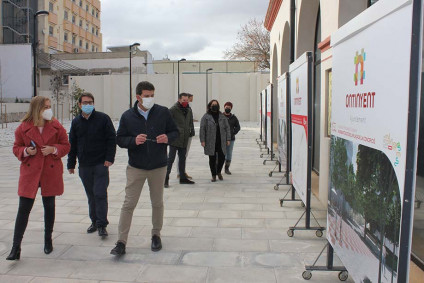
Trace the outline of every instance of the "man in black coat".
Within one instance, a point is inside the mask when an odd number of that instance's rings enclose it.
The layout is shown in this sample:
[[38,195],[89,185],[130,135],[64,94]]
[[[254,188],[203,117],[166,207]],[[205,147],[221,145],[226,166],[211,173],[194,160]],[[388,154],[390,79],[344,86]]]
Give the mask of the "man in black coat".
[[121,118],[117,134],[117,143],[122,148],[127,148],[129,158],[128,165],[126,170],[127,182],[125,190],[125,198],[121,211],[118,228],[118,240],[115,247],[111,250],[111,254],[116,255],[122,255],[126,253],[125,249],[132,220],[133,212],[138,202],[144,183],[147,180],[149,186],[152,209],[152,240],[151,247],[152,251],[157,251],[161,250],[162,246],[160,235],[163,223],[164,206],[163,203],[163,191],[167,165],[167,144],[175,140],[179,134],[178,130],[167,107],[158,105],[154,103],[154,96],[155,88],[150,82],[144,81],[138,84],[136,88],[136,95],[137,101],[132,108],[124,112]]
[[191,108],[189,106],[188,97],[188,93],[180,93],[178,101],[170,109],[171,115],[178,128],[179,132],[179,137],[174,141],[169,143],[169,153],[168,158],[167,173],[165,181],[165,188],[169,187],[169,177],[176,154],[178,152],[179,161],[178,162],[178,168],[183,174],[179,174],[180,178],[180,184],[192,184],[196,183],[188,179],[185,173],[186,157],[186,151],[188,144],[189,140],[195,133],[193,121],[193,116]]
[[87,195],[89,207],[89,215],[92,223],[87,230],[87,233],[92,233],[98,230],[99,236],[104,237],[108,236],[106,228],[108,224],[107,216],[108,210],[107,190],[109,183],[109,167],[113,164],[116,151],[116,133],[112,121],[108,115],[94,110],[94,98],[91,93],[85,92],[79,97],[78,104],[81,110],[81,114],[74,118],[72,122],[69,137],[71,149],[68,155],[68,160],[67,167],[70,174],[74,174],[77,156],[79,165],[79,175],[81,179]]

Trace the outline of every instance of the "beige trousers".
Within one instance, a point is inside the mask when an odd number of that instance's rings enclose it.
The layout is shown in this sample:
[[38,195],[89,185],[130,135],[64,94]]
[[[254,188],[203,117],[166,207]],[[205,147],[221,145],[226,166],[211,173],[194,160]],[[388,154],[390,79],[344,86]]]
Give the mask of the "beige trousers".
[[165,167],[149,170],[138,169],[128,165],[126,170],[127,182],[125,190],[125,199],[121,209],[121,211],[118,228],[118,241],[122,242],[126,244],[132,220],[134,210],[137,204],[145,182],[147,180],[149,186],[152,209],[152,223],[153,227],[152,231],[152,235],[156,235],[160,236],[160,232],[162,228],[163,224],[164,207],[163,202],[163,190],[167,167]]

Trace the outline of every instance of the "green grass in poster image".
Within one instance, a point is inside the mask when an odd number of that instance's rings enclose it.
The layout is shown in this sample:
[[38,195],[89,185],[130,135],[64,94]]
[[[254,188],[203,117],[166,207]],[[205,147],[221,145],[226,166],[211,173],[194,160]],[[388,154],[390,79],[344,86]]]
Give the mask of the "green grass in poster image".
[[[378,150],[337,137],[331,137],[330,159],[329,217],[339,217],[338,221],[351,228],[342,232],[351,231],[349,237],[359,239],[366,245],[371,256],[378,260],[378,282],[384,277],[396,278],[399,246],[399,237],[401,206],[398,180],[392,165],[390,161],[384,153]],[[361,277],[363,282],[367,282],[368,275],[362,273]],[[333,227],[330,232],[335,231],[341,227]],[[331,235],[336,238],[341,236]],[[375,275],[370,277],[375,279]]]

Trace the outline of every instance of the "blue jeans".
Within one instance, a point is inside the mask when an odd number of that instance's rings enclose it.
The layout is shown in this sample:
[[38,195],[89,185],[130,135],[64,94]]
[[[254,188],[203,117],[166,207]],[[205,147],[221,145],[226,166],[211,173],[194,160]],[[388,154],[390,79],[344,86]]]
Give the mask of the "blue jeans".
[[81,179],[85,189],[88,200],[89,210],[89,215],[92,222],[98,227],[106,227],[109,223],[107,219],[108,207],[107,190],[109,183],[109,171],[107,166],[106,168],[103,164],[93,166],[79,167],[79,175]]
[[231,140],[230,145],[227,145],[226,148],[226,155],[225,160],[227,161],[231,161],[232,159],[232,154],[235,140]]

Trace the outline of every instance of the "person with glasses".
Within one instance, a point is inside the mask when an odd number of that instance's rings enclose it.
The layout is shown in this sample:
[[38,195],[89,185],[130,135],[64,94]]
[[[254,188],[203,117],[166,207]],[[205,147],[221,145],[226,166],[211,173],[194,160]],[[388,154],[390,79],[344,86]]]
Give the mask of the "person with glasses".
[[137,204],[145,182],[147,180],[149,186],[152,211],[152,234],[151,250],[156,252],[162,249],[160,234],[163,224],[164,207],[163,200],[164,183],[167,170],[167,144],[172,142],[178,138],[179,132],[168,108],[154,103],[155,89],[154,85],[146,81],[141,81],[136,88],[136,101],[133,107],[122,114],[117,133],[117,144],[122,148],[128,149],[128,154],[129,158],[126,173],[127,180],[125,190],[125,199],[121,209],[120,217],[118,227],[118,240],[115,247],[111,250],[111,254],[119,256],[126,253],[126,246],[129,232],[132,220],[133,212]]
[[108,210],[108,196],[107,191],[109,183],[109,168],[114,162],[116,150],[116,132],[110,117],[106,114],[95,110],[94,103],[94,97],[91,93],[85,92],[78,98],[78,105],[81,110],[81,114],[74,118],[71,125],[69,136],[71,147],[68,157],[67,167],[70,174],[74,174],[78,157],[79,171],[79,176],[85,189],[88,201],[89,213],[91,224],[87,229],[87,233],[93,233],[97,230],[99,236],[103,238],[109,236],[106,228],[109,223],[107,218]]

